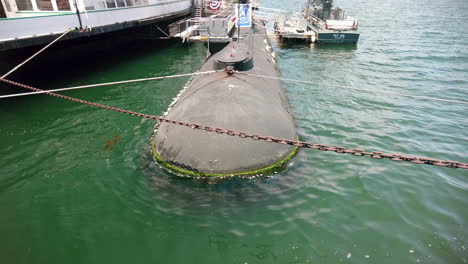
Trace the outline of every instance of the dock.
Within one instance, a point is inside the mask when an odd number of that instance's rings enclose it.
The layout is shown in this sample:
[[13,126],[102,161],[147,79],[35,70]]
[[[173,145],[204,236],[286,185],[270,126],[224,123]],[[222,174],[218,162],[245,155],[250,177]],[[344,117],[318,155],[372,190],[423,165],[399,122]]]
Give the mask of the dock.
[[190,18],[182,19],[169,25],[169,34],[171,38],[180,38],[184,42],[200,42],[223,43],[227,43],[231,41],[234,32],[236,16],[236,0],[230,0],[226,1],[219,1],[221,4],[214,6],[209,4],[211,2],[201,2],[201,5],[197,6],[192,17]]

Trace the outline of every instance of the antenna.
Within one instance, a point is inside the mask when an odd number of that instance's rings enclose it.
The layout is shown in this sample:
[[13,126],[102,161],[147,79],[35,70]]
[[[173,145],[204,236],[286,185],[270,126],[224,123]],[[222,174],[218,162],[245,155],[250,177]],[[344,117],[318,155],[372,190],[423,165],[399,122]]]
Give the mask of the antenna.
[[238,42],[240,42],[240,2],[241,4],[240,0],[238,0],[238,15],[237,19],[238,35]]
[[308,0],[307,8],[305,16],[306,20],[308,17],[310,7],[311,1],[312,0]]

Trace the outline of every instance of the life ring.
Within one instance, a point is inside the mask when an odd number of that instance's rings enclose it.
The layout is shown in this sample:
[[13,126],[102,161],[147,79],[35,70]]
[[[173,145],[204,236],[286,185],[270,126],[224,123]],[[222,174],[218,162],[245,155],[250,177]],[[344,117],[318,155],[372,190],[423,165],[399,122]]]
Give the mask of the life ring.
[[218,10],[221,6],[222,5],[222,1],[210,1],[209,4],[209,8],[214,11]]

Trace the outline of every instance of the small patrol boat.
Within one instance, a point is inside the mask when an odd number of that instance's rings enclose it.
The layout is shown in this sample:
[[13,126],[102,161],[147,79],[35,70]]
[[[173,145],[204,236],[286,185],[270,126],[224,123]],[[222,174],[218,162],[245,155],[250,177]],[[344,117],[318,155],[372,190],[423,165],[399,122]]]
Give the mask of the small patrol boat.
[[308,21],[310,26],[316,31],[316,42],[320,44],[326,43],[343,44],[357,44],[360,34],[358,31],[358,22],[356,18],[350,16],[346,16],[345,11],[339,7],[333,8],[333,0],[309,0],[307,6],[303,12],[304,14],[304,18]]

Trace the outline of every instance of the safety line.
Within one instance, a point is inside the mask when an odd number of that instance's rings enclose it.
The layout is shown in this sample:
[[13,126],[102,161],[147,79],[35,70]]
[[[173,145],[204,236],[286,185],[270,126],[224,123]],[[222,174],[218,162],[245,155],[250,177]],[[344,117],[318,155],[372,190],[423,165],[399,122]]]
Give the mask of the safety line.
[[66,31],[60,36],[50,43],[43,48],[39,51],[15,67],[7,73],[2,76],[1,78],[3,79],[5,78],[12,73],[32,59],[36,56],[38,55],[53,44],[59,40],[67,34],[72,31],[76,29],[75,28],[71,28]]
[[16,97],[41,94],[53,92],[57,92],[64,91],[80,89],[95,87],[107,86],[111,85],[129,83],[146,81],[166,79],[182,77],[198,75],[204,75],[218,72],[224,70],[219,70],[217,71],[212,71],[198,72],[185,74],[181,74],[165,76],[153,77],[138,79],[120,81],[103,83],[78,86],[63,88],[47,90],[33,92],[14,94],[4,95],[0,96],[0,99]]
[[318,85],[333,87],[337,88],[354,90],[382,94],[393,95],[397,96],[414,98],[419,99],[436,101],[453,103],[462,104],[468,104],[468,102],[446,99],[442,99],[424,96],[418,96],[399,93],[382,91],[378,91],[369,89],[350,87],[352,86],[347,86],[328,84],[315,82],[292,79],[277,77],[269,76],[254,74],[243,72],[237,72],[240,74],[244,75],[257,77],[262,78],[279,80],[300,83]]

